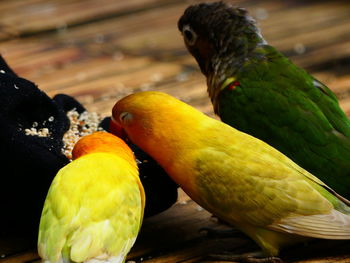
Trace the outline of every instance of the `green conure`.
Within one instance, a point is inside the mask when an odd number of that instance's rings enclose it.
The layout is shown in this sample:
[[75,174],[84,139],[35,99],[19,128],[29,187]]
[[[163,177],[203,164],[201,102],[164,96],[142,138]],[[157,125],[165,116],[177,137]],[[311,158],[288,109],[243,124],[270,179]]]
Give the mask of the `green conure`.
[[279,150],[345,197],[350,198],[350,123],[345,114],[339,106],[337,98],[326,86],[302,69],[297,66],[265,41],[255,23],[254,19],[248,15],[246,9],[236,8],[221,2],[195,5],[188,7],[178,23],[178,27],[182,34],[187,48],[197,61],[202,72],[207,78],[208,93],[214,106],[215,113],[219,115],[222,121],[244,132],[263,140]]

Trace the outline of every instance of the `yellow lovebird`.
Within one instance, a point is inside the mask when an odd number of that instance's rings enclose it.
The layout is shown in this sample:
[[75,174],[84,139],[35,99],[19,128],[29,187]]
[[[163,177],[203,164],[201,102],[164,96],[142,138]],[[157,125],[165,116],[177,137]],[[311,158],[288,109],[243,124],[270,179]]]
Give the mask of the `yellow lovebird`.
[[195,202],[225,221],[235,226],[253,239],[263,250],[265,256],[278,256],[280,248],[305,239],[303,237],[330,239],[350,239],[350,202],[337,194],[320,180],[300,167],[287,157],[264,142],[207,116],[194,108],[164,93],[156,92],[140,92],[126,97],[117,102],[113,109],[113,121],[116,126],[120,126],[132,141],[155,159]]
[[51,185],[46,198],[39,226],[38,249],[39,254],[45,263],[67,262],[110,263],[124,262],[127,254],[135,242],[142,222],[145,203],[144,191],[139,179],[137,165],[133,154],[129,147],[119,138],[106,132],[97,132],[79,139],[73,150],[73,161],[64,167],[58,172]]

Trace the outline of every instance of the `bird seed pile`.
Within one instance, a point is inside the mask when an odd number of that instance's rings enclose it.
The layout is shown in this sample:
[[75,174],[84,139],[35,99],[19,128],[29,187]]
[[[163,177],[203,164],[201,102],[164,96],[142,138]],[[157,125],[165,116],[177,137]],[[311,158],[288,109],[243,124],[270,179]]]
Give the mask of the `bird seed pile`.
[[[36,136],[43,137],[47,137],[51,134],[50,133],[48,128],[42,128],[38,129],[39,124],[37,123],[39,122],[33,122],[32,127],[30,128],[26,128],[24,131],[26,135]],[[55,119],[54,118],[52,115],[51,117],[49,117],[48,121],[51,122]],[[44,120],[43,125],[45,125],[46,121],[45,122]]]
[[[70,122],[70,127],[68,131],[64,134],[63,139],[63,147],[61,150],[66,157],[71,160],[72,158],[72,151],[76,142],[82,137],[97,131],[103,131],[103,128],[99,127],[99,123],[101,122],[102,118],[98,113],[94,112],[89,112],[85,111],[81,113],[77,112],[75,108],[67,112],[67,116]],[[27,136],[31,136],[46,137],[50,136],[50,130],[47,128],[38,128],[38,123],[34,122],[31,128],[24,129],[24,131]],[[54,117],[50,117],[47,121],[52,122]]]
[[97,131],[102,131],[103,129],[98,126],[102,119],[102,118],[98,113],[94,112],[89,112],[85,111],[81,113],[81,114],[74,109],[67,112],[67,116],[70,122],[70,126],[69,130],[65,133],[63,137],[63,141],[64,145],[63,144],[62,152],[68,159],[72,160],[72,151],[76,142],[82,137]]

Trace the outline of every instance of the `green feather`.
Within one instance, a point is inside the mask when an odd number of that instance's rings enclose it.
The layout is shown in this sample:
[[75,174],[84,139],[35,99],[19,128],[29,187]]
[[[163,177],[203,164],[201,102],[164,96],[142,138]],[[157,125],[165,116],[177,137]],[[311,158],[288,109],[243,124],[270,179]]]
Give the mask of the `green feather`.
[[[340,107],[337,99],[330,89],[293,63],[264,40],[253,19],[241,8],[236,8],[221,2],[189,6],[178,22],[178,28],[182,32],[186,46],[190,52],[196,59],[203,73],[207,76],[208,91],[214,106],[214,110],[224,122],[242,131],[250,134],[266,142],[276,148],[307,170],[322,180],[340,194],[350,199],[350,123],[345,114]],[[234,88],[230,85],[235,82]]]
[[266,51],[267,63],[252,59],[249,64],[239,70],[235,78],[241,85],[234,90],[224,89],[217,98],[218,114],[224,122],[238,129],[263,140],[282,152],[344,196],[350,198],[350,123],[341,109],[335,96],[328,88],[303,70],[299,68],[270,46],[260,48]]

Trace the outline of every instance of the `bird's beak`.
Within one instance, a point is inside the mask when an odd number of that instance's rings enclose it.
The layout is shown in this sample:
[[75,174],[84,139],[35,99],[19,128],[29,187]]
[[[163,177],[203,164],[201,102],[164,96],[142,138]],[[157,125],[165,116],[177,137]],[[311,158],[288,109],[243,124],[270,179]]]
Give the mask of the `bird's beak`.
[[127,135],[125,131],[121,125],[112,117],[111,118],[109,126],[109,132],[115,135],[124,140],[126,140],[127,139]]

